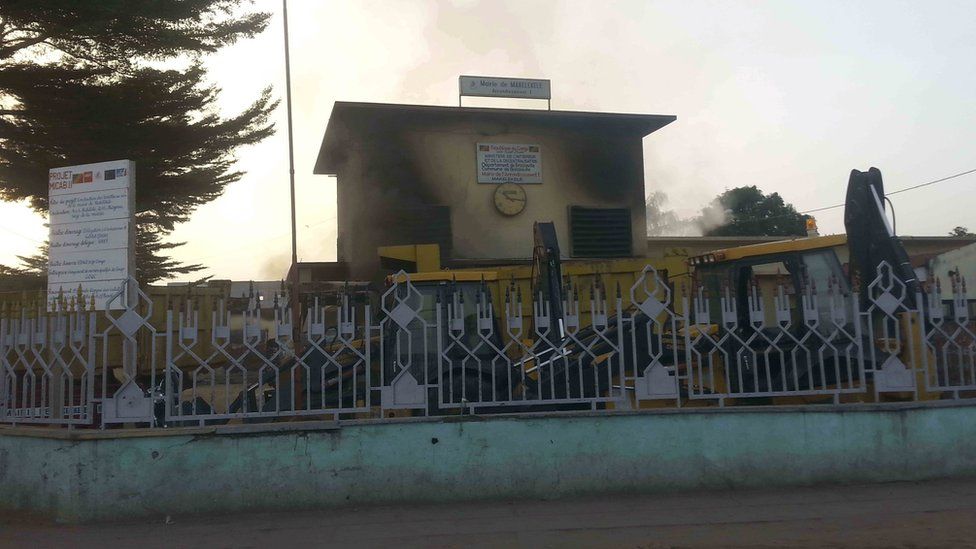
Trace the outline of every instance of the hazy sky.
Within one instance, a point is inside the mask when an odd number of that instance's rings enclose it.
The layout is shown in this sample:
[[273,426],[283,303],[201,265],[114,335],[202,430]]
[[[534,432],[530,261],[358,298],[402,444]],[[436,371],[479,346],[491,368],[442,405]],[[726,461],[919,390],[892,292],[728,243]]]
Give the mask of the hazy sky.
[[[665,190],[678,213],[691,215],[723,189],[749,184],[779,193],[802,210],[842,203],[850,169],[880,168],[891,191],[976,167],[976,1],[874,2],[505,1],[291,0],[289,4],[298,199],[299,255],[302,260],[335,259],[335,180],[311,172],[334,100],[456,105],[458,74],[551,78],[554,109],[674,114],[678,121],[645,139],[645,190]],[[178,259],[209,265],[204,274],[236,279],[284,277],[290,254],[287,156],[284,109],[281,105],[278,134],[259,145],[239,150],[240,166],[248,174],[174,232],[172,240],[189,242],[174,253]],[[256,0],[256,8],[276,13],[268,32],[228,49],[207,60],[211,78],[223,88],[222,105],[229,114],[242,109],[269,83],[284,97],[280,1]],[[904,235],[942,235],[958,224],[976,229],[976,178],[975,174],[892,197],[897,212],[897,231]],[[46,236],[44,220],[21,205],[0,205],[0,262],[13,263],[15,255],[30,253]],[[816,213],[822,233],[843,232],[842,208]],[[507,105],[488,99],[465,99],[471,105]]]

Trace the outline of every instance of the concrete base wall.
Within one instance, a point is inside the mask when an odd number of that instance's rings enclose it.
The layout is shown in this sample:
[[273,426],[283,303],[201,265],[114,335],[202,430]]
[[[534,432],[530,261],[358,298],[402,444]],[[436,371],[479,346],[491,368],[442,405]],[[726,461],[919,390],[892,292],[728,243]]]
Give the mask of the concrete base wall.
[[68,432],[17,427],[0,428],[0,508],[40,512],[67,522],[244,510],[300,508],[403,501],[442,501],[487,498],[552,498],[578,494],[661,491],[889,481],[976,475],[976,405],[907,405],[866,405],[857,408],[809,407],[788,409],[690,410],[641,413],[507,417],[355,424],[279,424],[256,429],[245,426],[148,431]]

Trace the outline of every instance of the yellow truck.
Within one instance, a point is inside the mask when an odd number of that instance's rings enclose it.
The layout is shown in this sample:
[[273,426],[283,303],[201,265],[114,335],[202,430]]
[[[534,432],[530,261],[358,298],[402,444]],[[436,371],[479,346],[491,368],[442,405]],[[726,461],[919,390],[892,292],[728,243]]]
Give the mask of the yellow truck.
[[[644,258],[562,261],[552,224],[536,223],[531,263],[444,270],[436,245],[393,246],[378,250],[385,263],[400,270],[389,276],[387,292],[374,302],[375,326],[353,337],[353,330],[342,333],[342,311],[337,334],[299,352],[300,360],[285,361],[238,397],[226,412],[260,409],[268,414],[291,410],[363,410],[365,406],[437,413],[474,408],[487,412],[572,408],[713,405],[924,398],[939,397],[921,365],[929,357],[923,337],[921,289],[901,244],[886,222],[880,173],[875,169],[851,172],[845,220],[848,235],[800,238],[716,251],[694,257]],[[280,371],[296,373],[283,382]],[[303,318],[304,327],[320,320]]]
[[[133,336],[135,375],[118,376],[125,323],[109,328],[106,314],[91,319],[99,368],[83,371],[85,391],[96,385],[94,400],[152,400],[157,424],[324,415],[355,417],[381,412],[437,414],[469,409],[491,412],[549,409],[616,408],[935,398],[976,390],[976,375],[964,369],[973,358],[968,317],[945,318],[937,291],[925,293],[885,215],[880,171],[851,173],[845,213],[846,235],[799,238],[715,251],[693,257],[562,260],[552,223],[535,224],[533,258],[523,263],[444,269],[436,245],[392,246],[378,252],[392,272],[381,295],[340,291],[328,305],[305,300],[296,316],[279,300],[269,313],[251,307],[229,314],[229,288],[148,290],[145,307],[113,316],[141,317]],[[42,393],[61,370],[38,372],[32,353],[18,341],[31,339],[32,322],[3,317],[6,326],[17,326],[4,353],[11,362],[3,386],[27,396]],[[74,351],[59,347],[54,351],[78,356],[60,370],[95,364]],[[36,406],[28,403],[21,414],[33,414]]]
[[853,171],[849,182],[845,216],[846,235],[805,238],[714,251],[688,260],[700,289],[689,326],[700,328],[706,323],[724,328],[724,348],[702,330],[686,343],[719,350],[722,361],[707,361],[696,351],[684,367],[684,385],[689,393],[729,395],[747,399],[761,395],[775,402],[795,402],[798,394],[808,401],[829,397],[833,400],[938,399],[941,391],[928,389],[946,385],[928,365],[936,363],[932,342],[926,340],[925,310],[941,310],[941,303],[930,303],[901,244],[888,222],[882,202],[884,195],[880,171],[874,168],[867,172]]

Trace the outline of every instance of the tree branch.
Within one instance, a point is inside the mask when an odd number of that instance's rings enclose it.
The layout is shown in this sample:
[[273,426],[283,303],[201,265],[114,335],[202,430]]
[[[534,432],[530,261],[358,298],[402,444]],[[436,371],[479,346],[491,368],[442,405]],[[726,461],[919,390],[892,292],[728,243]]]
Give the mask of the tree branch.
[[54,43],[45,40],[44,44],[63,53],[63,54],[71,57],[78,61],[83,61],[91,63],[100,68],[114,72],[124,76],[134,76],[135,72],[116,67],[110,66],[91,57],[85,56],[76,52],[67,50]]
[[0,59],[8,58],[9,57],[21,50],[43,42],[48,39],[51,35],[39,35],[32,38],[25,38],[13,41],[8,45],[4,47],[0,47]]

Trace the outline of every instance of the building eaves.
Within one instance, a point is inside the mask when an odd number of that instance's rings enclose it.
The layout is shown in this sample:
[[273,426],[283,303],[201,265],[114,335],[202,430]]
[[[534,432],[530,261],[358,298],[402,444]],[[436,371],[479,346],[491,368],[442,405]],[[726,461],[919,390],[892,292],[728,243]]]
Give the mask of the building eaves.
[[313,174],[335,174],[342,157],[342,149],[348,136],[343,134],[358,123],[368,122],[375,127],[382,127],[384,123],[403,123],[407,121],[417,123],[455,121],[486,122],[512,122],[573,130],[591,130],[595,132],[612,132],[623,134],[646,136],[676,120],[675,115],[638,114],[577,111],[556,111],[536,109],[524,109],[414,105],[352,102],[335,102],[320,148]]

